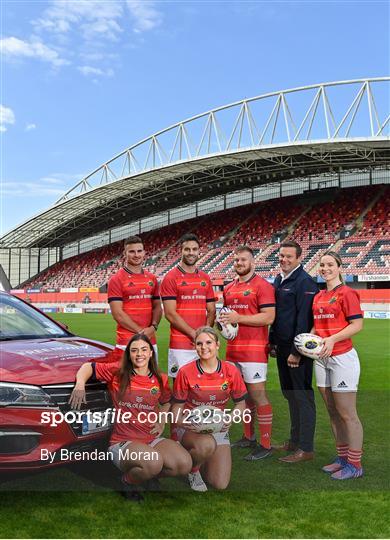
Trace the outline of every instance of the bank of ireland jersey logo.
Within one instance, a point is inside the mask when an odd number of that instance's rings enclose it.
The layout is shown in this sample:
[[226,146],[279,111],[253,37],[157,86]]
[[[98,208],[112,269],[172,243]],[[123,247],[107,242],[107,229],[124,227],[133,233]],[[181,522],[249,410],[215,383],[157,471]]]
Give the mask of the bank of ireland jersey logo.
[[154,386],[150,389],[150,393],[153,395],[156,395],[158,393],[159,389],[159,387],[158,386]]
[[229,382],[225,380],[222,384],[221,386],[221,390],[227,390],[229,386]]

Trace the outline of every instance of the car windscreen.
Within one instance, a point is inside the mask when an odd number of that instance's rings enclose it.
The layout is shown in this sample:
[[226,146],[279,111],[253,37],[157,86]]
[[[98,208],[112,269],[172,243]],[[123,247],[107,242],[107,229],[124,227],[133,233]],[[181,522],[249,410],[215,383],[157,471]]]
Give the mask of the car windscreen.
[[53,321],[15,297],[1,294],[0,297],[0,340],[47,338],[67,337],[69,334]]

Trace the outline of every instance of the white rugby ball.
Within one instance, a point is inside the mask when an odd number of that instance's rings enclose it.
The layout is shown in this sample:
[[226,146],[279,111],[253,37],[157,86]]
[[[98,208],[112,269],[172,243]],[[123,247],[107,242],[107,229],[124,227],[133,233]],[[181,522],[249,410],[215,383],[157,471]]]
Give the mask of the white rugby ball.
[[223,418],[223,411],[220,409],[211,405],[202,405],[193,409],[192,409],[187,419],[196,430],[196,432],[203,434],[208,434],[217,433],[221,431],[224,425]]
[[303,333],[296,336],[294,340],[294,344],[297,350],[303,355],[310,358],[314,359],[318,359],[321,351],[323,346],[323,340],[321,337],[314,334],[307,333]]
[[218,329],[221,334],[225,339],[230,341],[235,339],[238,333],[239,327],[238,323],[234,324],[229,323],[225,324],[221,322],[219,318],[221,313],[228,313],[232,311],[229,307],[222,307],[219,313],[216,321],[216,325]]

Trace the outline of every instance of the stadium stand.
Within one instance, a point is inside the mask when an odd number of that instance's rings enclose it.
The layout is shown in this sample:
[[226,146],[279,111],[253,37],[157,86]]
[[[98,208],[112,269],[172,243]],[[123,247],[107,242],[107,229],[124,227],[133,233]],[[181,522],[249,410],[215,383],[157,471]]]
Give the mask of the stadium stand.
[[[141,235],[147,251],[146,267],[161,277],[180,260],[180,238],[186,232],[197,233],[202,243],[202,255],[198,265],[215,279],[232,278],[233,251],[237,245],[247,243],[255,249],[256,272],[265,277],[275,275],[278,271],[277,255],[279,243],[285,239],[294,239],[303,246],[303,264],[308,271],[315,273],[321,254],[331,247],[339,252],[344,261],[344,272],[355,275],[387,273],[390,265],[390,223],[388,209],[390,205],[390,187],[377,185],[367,187],[336,190],[325,196],[321,194],[270,200],[223,211],[173,224]],[[120,268],[123,240],[109,245],[59,262],[23,284],[24,288],[100,287]]]

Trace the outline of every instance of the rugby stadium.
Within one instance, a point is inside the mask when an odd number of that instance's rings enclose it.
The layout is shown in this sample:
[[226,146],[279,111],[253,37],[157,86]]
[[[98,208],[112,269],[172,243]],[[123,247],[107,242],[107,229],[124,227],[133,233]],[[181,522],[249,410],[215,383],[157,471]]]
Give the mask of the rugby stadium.
[[[254,463],[244,462],[244,450],[233,449],[233,474],[228,490],[195,495],[180,479],[164,479],[165,493],[147,493],[144,506],[130,506],[117,494],[111,466],[70,466],[0,478],[4,515],[4,536],[36,537],[68,537],[252,538],[389,537],[390,530],[385,518],[388,501],[388,465],[385,459],[388,415],[388,346],[390,238],[390,136],[389,77],[331,82],[273,92],[225,105],[179,122],[129,146],[87,175],[47,210],[30,218],[0,238],[0,273],[2,287],[45,312],[79,336],[113,344],[116,330],[107,301],[107,281],[122,266],[123,240],[132,235],[141,235],[147,252],[146,267],[161,279],[180,259],[179,239],[187,232],[198,234],[202,247],[198,266],[210,275],[215,291],[221,296],[224,285],[233,278],[233,250],[240,244],[249,244],[255,253],[256,272],[271,282],[279,272],[277,252],[282,240],[296,240],[303,248],[303,266],[316,280],[320,256],[331,248],[341,255],[346,284],[358,290],[365,313],[364,330],[353,340],[363,362],[358,408],[365,428],[364,478],[340,486],[319,470],[319,464],[330,458],[333,446],[327,413],[317,395],[316,460],[287,468],[274,457]],[[281,394],[275,362],[270,360],[267,388],[274,411],[273,441],[282,442],[289,431],[287,404]],[[166,371],[169,328],[164,319],[158,330],[159,362]],[[30,524],[22,522],[14,507],[29,497]],[[241,426],[233,426],[232,438],[240,436]],[[70,519],[59,519],[65,509]],[[26,384],[30,374],[25,366]]]

